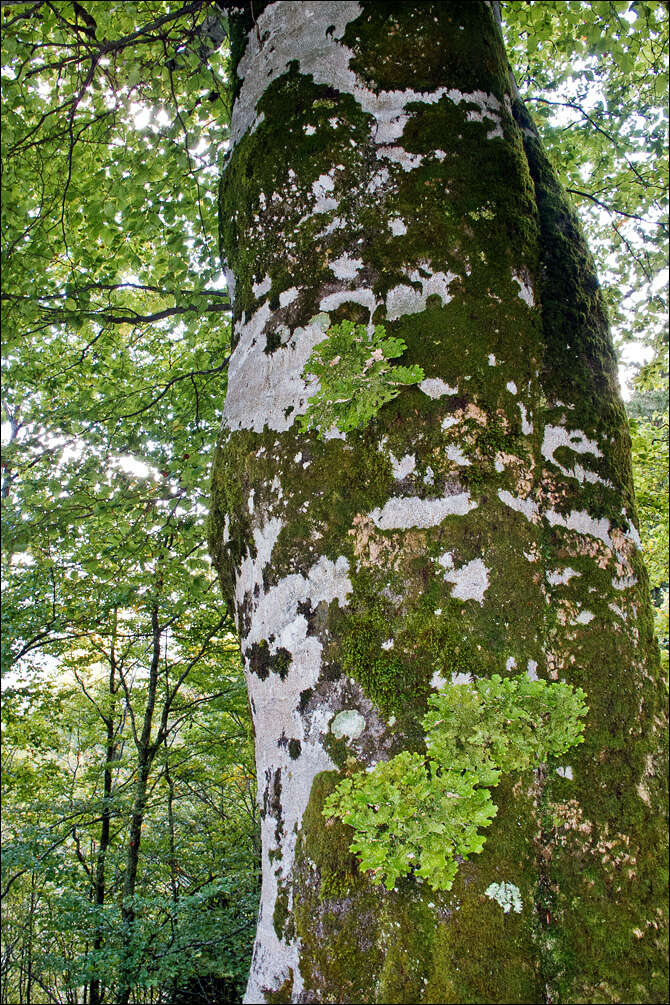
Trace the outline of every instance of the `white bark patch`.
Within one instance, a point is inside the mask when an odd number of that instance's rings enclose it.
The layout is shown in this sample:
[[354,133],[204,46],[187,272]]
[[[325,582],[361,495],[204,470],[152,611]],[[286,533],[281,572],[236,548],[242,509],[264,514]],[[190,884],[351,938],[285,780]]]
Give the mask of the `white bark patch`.
[[529,307],[533,307],[535,303],[534,298],[533,290],[528,278],[513,272],[512,274],[512,278],[520,287],[518,294],[519,298],[523,300]]
[[421,166],[424,158],[421,154],[408,152],[402,146],[388,145],[378,147],[378,155],[392,162],[400,165],[406,173],[416,169]]
[[341,304],[349,302],[357,303],[369,309],[371,319],[378,304],[378,302],[372,290],[368,288],[361,288],[353,290],[336,292],[323,298],[320,302],[320,310],[325,311],[335,311]]
[[[244,560],[236,585],[237,604],[251,599],[250,630],[241,643],[246,664],[253,643],[273,637],[269,653],[285,647],[293,658],[284,681],[263,680],[247,668],[246,674],[256,730],[256,760],[260,803],[277,776],[281,785],[281,820],[267,809],[261,824],[263,856],[263,874],[258,927],[252,967],[245,1000],[250,1003],[263,1000],[262,985],[268,987],[268,981],[282,984],[291,969],[299,975],[299,944],[286,944],[275,932],[273,918],[279,883],[291,878],[297,833],[317,774],[334,766],[319,737],[327,730],[328,713],[311,721],[298,710],[301,691],[317,683],[320,673],[322,645],[318,639],[308,635],[308,621],[298,610],[298,604],[308,601],[314,606],[336,600],[344,607],[351,589],[347,559],[342,556],[334,562],[322,556],[304,576],[297,574],[287,576],[267,592],[263,591],[263,569],[270,562],[273,548],[281,529],[280,520],[271,520],[264,528],[253,530],[258,555]],[[285,737],[295,738],[301,742],[300,757],[292,759],[286,749]]]
[[302,376],[303,369],[315,346],[325,338],[330,318],[325,314],[317,315],[307,326],[295,328],[288,343],[267,354],[262,351],[266,336],[266,328],[271,317],[269,305],[265,302],[246,323],[244,315],[235,327],[240,339],[230,359],[228,374],[228,389],[224,407],[223,424],[228,430],[250,429],[260,433],[265,426],[280,432],[289,429],[297,416],[306,412],[308,399],[316,390],[316,380],[306,383]]
[[504,913],[508,915],[512,910],[516,913],[521,913],[523,905],[519,888],[514,884],[507,882],[500,883],[491,883],[484,893],[489,899],[493,900],[502,908]]
[[397,217],[389,220],[388,225],[393,236],[401,236],[407,233],[407,227],[404,221],[401,218]]
[[282,528],[282,521],[278,518],[272,518],[261,528],[254,528],[253,535],[256,552],[255,559],[248,555],[242,562],[237,576],[235,594],[236,606],[240,606],[243,602],[246,594],[252,593],[255,587],[262,580],[264,567],[269,563],[273,549]]
[[397,459],[394,454],[390,452],[390,457],[393,473],[394,480],[401,481],[414,471],[416,467],[416,458],[414,454],[410,454],[404,455],[401,459]]
[[338,279],[342,280],[355,279],[357,273],[363,266],[363,261],[360,259],[353,259],[345,253],[337,259],[330,263],[329,268]]
[[430,684],[433,689],[437,690],[441,690],[445,686],[447,682],[445,678],[438,672],[440,671],[435,671],[432,676]]
[[438,499],[423,499],[416,497],[391,497],[381,509],[377,508],[368,515],[380,530],[408,529],[413,527],[422,528],[437,526],[447,517],[453,515],[463,516],[478,506],[472,499],[467,491],[459,494]]
[[453,598],[463,600],[475,599],[479,604],[483,604],[485,593],[489,585],[489,571],[481,559],[476,559],[459,568],[454,567],[453,554],[446,552],[438,558],[438,562],[444,569],[444,581],[454,584],[451,594]]
[[507,490],[499,489],[497,494],[501,501],[510,508],[523,514],[530,522],[535,523],[539,522],[539,509],[537,504],[530,498],[524,498],[512,496]]
[[345,709],[336,716],[333,720],[330,727],[331,732],[335,738],[340,739],[345,737],[351,740],[357,739],[362,733],[365,727],[365,719],[358,710],[352,709]]
[[516,395],[518,391],[517,386],[513,381],[507,381],[506,388],[511,394]]
[[[458,394],[458,387],[452,387],[439,378],[426,378],[419,385],[420,390],[432,399],[436,399],[445,396],[449,396]],[[443,428],[447,428],[444,424],[448,420],[444,419]]]
[[441,424],[441,428],[446,431],[448,429],[454,426],[459,424],[459,418],[452,416],[447,416],[442,420]]
[[585,481],[592,483],[598,482],[611,487],[611,483],[594,472],[586,469],[581,465],[577,463],[570,469],[563,466],[554,456],[554,452],[560,447],[566,447],[578,454],[591,454],[596,457],[603,457],[602,453],[597,443],[587,438],[583,432],[578,430],[570,431],[561,426],[547,425],[544,430],[544,435],[541,450],[544,458],[555,465],[566,476],[576,478],[581,484]]
[[576,576],[580,576],[582,574],[569,567],[567,567],[561,570],[547,571],[546,576],[548,583],[552,586],[564,585],[568,583],[571,578]]
[[340,430],[337,426],[334,426],[327,430],[323,433],[324,440],[328,440],[337,439],[346,440],[346,434]]
[[518,402],[521,418],[522,431],[523,435],[532,435],[534,428],[533,423],[529,420],[526,408],[523,402]]
[[[424,311],[428,297],[432,295],[439,296],[444,306],[454,299],[448,294],[449,284],[458,277],[454,273],[432,272],[428,263],[420,262],[421,271],[415,269],[410,272],[408,277],[412,283],[422,284],[420,291],[413,286],[401,284],[388,291],[386,298],[386,310],[387,320],[391,321],[410,314],[420,313]],[[421,275],[422,272],[428,272],[429,276]]]
[[256,299],[259,299],[271,290],[272,281],[270,276],[267,273],[263,280],[257,283],[252,284],[252,291]]
[[620,578],[614,578],[612,581],[613,588],[619,591],[631,588],[637,584],[638,579],[633,575]]
[[446,455],[449,460],[460,466],[470,466],[472,462],[468,459],[459,446],[451,444],[446,447]]
[[[309,600],[313,607],[323,601],[328,602],[337,599],[341,607],[346,605],[346,599],[352,588],[348,573],[348,560],[341,555],[335,563],[322,556],[309,571],[307,578],[298,573],[287,576],[256,600],[251,629],[242,643],[243,653],[254,643],[266,639],[271,635],[276,635],[276,640],[270,648],[275,651],[283,645],[290,650],[292,641],[306,632],[307,622],[303,615],[296,615],[298,604]],[[306,640],[311,645],[321,645],[313,636]]]
[[294,287],[283,291],[279,295],[279,304],[281,308],[288,306],[298,298],[299,294],[298,288]]
[[[629,523],[628,529],[625,533],[626,537],[633,542],[637,550],[642,550],[642,542],[638,531],[632,523]],[[622,514],[626,516],[625,510],[622,510]]]
[[599,539],[609,548],[614,550],[613,542],[610,533],[610,521],[606,518],[594,518],[585,511],[573,511],[567,515],[559,513],[551,509],[544,514],[544,518],[548,521],[551,526],[562,526],[577,533],[590,536]]

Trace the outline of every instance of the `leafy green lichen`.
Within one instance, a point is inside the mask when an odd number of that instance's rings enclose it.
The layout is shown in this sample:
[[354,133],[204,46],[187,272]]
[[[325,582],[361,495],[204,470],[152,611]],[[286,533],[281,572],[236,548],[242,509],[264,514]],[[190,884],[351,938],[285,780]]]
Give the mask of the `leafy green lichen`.
[[450,890],[460,862],[483,849],[485,838],[478,829],[488,827],[497,811],[489,790],[498,784],[502,772],[524,770],[566,750],[583,740],[583,718],[586,713],[584,692],[568,685],[528,679],[525,675],[504,679],[497,675],[469,684],[448,684],[428,701],[431,707],[422,720],[427,731],[427,756],[405,751],[367,771],[342,780],[324,804],[324,816],[336,815],[355,829],[350,851],[359,854],[362,868],[372,872],[374,882],[383,882],[389,891],[400,877],[411,873],[427,881],[433,889]]
[[327,339],[316,346],[304,368],[304,374],[318,377],[319,389],[309,400],[307,412],[298,420],[302,431],[317,429],[322,435],[334,426],[343,432],[365,427],[385,403],[397,397],[403,386],[419,383],[425,374],[420,366],[392,366],[389,361],[403,354],[408,347],[402,339],[387,335],[384,326],[376,325],[371,333],[365,325],[345,321],[330,327],[327,332]]

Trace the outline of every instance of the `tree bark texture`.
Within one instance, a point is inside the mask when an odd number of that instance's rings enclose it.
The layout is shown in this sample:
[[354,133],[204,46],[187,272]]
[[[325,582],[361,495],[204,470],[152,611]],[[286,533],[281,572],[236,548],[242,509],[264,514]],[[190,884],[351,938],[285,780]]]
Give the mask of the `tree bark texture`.
[[[234,347],[213,482],[212,548],[224,591],[237,619],[254,723],[263,848],[262,896],[247,1002],[591,1002],[664,1000],[661,865],[664,702],[634,511],[627,426],[598,282],[576,221],[511,80],[493,4],[353,2],[244,3],[230,13],[237,88],[220,200],[221,251],[234,295]],[[519,674],[583,687],[589,706],[584,743],[559,763],[507,777],[494,792],[498,809],[482,852],[460,865],[452,890],[435,892],[414,876],[387,892],[349,853],[352,830],[322,814],[323,801],[344,774],[363,770],[404,750],[423,751],[427,696],[446,682]],[[296,422],[316,388],[301,376],[313,348],[342,320],[381,325],[408,344],[402,363],[421,365],[425,375],[355,432],[301,433]],[[486,891],[503,882],[515,888],[522,907],[508,912]]]

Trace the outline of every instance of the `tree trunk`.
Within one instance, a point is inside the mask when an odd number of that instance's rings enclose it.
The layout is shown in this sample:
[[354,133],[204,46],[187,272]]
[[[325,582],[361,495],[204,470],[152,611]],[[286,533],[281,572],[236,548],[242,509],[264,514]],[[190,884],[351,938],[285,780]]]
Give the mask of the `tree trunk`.
[[[104,923],[102,912],[105,904],[106,888],[106,860],[111,841],[112,790],[113,786],[113,762],[116,755],[117,743],[113,712],[113,701],[117,690],[115,649],[116,645],[117,613],[115,610],[110,659],[108,686],[110,698],[109,712],[103,719],[106,732],[105,755],[105,765],[103,775],[103,798],[102,802],[100,838],[96,858],[95,875],[93,885],[94,902],[97,910],[96,919],[96,929],[93,941],[93,952],[97,960],[104,943]],[[96,974],[90,980],[90,1005],[101,1005],[104,989],[100,979]]]
[[[237,88],[220,200],[221,247],[234,299],[234,349],[213,483],[212,549],[226,596],[237,618],[254,722],[263,850],[262,902],[246,1002],[522,1002],[664,1000],[661,966],[663,886],[658,876],[663,772],[658,760],[664,706],[632,494],[628,434],[601,295],[584,241],[509,74],[495,7],[490,3],[355,2],[243,3],[230,13]],[[415,871],[386,890],[349,850],[353,830],[321,808],[344,774],[355,777],[403,751],[425,753],[428,696],[450,683],[468,685],[496,675],[579,685],[589,705],[583,745],[530,771],[506,773],[493,794],[498,810],[481,853],[458,857],[453,888],[433,890]],[[372,415],[365,428],[302,433],[299,422],[316,390],[301,374],[315,347],[343,319],[360,326],[381,325],[408,345],[402,363],[422,367],[425,377],[379,409],[361,391],[358,403]]]
[[148,781],[157,748],[163,738],[151,743],[151,735],[158,683],[161,633],[157,602],[151,608],[153,653],[147,683],[147,695],[144,708],[141,733],[137,733],[133,722],[134,739],[137,753],[134,795],[129,829],[121,913],[123,945],[116,1005],[128,1005],[136,969],[135,926],[135,895],[140,856],[140,845],[148,792]]

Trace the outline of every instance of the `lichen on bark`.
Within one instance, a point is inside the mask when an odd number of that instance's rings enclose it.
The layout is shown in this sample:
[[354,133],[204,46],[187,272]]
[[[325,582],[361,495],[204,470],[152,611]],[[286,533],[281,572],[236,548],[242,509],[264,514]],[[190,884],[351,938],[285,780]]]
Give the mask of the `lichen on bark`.
[[[239,4],[233,20],[237,80],[229,155],[221,178],[220,249],[233,285],[235,344],[213,481],[212,554],[239,628],[254,721],[263,846],[263,882],[257,939],[246,1000],[405,1002],[661,1001],[664,991],[659,955],[664,899],[659,870],[663,693],[657,674],[645,577],[636,537],[627,435],[597,279],[573,215],[512,86],[492,4],[357,2]],[[323,804],[340,779],[402,753],[425,755],[427,697],[444,683],[521,674],[584,688],[590,704],[583,745],[568,755],[499,782],[496,813],[484,851],[459,867],[452,890],[435,892],[409,875],[389,891],[374,885],[349,851],[351,828],[323,816]],[[330,328],[342,322],[384,328],[407,345],[401,364],[423,369],[424,379],[385,404],[363,430],[302,432],[298,421],[318,387],[303,378],[305,365]],[[522,910],[507,912],[487,891],[515,888]],[[362,731],[339,729],[344,712],[364,720]]]

